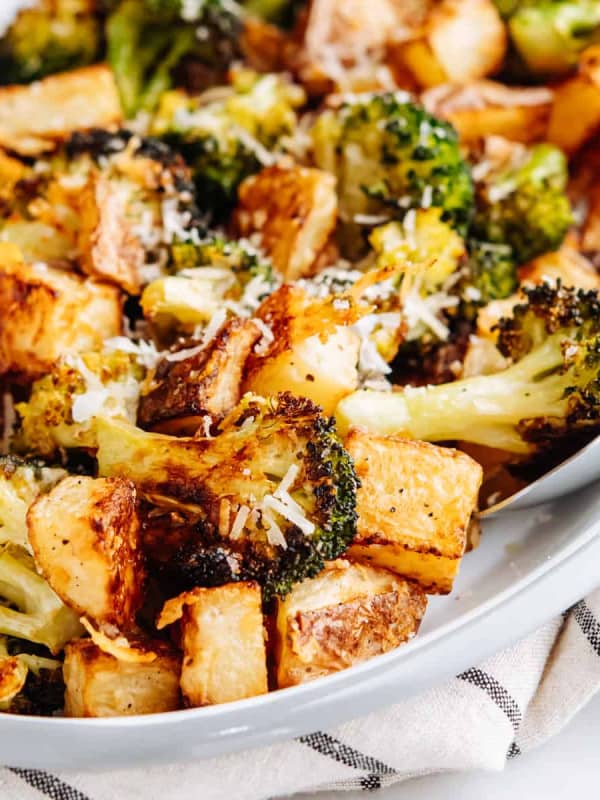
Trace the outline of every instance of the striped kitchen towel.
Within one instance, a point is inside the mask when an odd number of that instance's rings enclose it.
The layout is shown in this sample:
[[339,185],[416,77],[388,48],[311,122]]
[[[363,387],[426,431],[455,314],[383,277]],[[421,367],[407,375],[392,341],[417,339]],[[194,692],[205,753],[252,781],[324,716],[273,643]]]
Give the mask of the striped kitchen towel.
[[22,769],[0,768],[0,797],[12,800],[194,800],[265,800],[296,793],[324,790],[375,789],[430,772],[475,769],[501,770],[506,763],[557,733],[600,688],[600,589],[525,639],[478,666],[467,670],[445,685],[395,705],[391,696],[389,708],[325,732],[321,731],[263,749],[192,764],[116,771],[101,774],[72,772],[58,774]]

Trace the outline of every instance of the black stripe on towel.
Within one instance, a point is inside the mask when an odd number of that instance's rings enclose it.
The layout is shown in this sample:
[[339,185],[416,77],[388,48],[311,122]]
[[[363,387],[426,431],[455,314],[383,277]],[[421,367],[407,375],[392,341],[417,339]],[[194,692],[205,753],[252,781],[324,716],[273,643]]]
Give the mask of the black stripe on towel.
[[321,731],[298,738],[298,741],[310,747],[317,752],[349,767],[369,773],[361,781],[361,785],[364,790],[371,790],[381,788],[381,777],[397,774],[395,770],[386,764],[373,757],[366,755],[326,733]]
[[573,607],[573,615],[579,626],[597,655],[600,655],[600,624],[583,599]]
[[48,797],[51,800],[90,800],[90,798],[71,786],[65,783],[53,775],[44,771],[18,768],[10,768],[8,769],[23,780],[32,787]]
[[[483,690],[490,697],[506,716],[512,725],[514,733],[517,734],[522,722],[522,713],[518,704],[505,688],[494,677],[480,669],[476,668],[471,668],[456,676],[460,679],[469,683]],[[507,753],[507,758],[512,759],[521,754],[520,748],[514,740]]]

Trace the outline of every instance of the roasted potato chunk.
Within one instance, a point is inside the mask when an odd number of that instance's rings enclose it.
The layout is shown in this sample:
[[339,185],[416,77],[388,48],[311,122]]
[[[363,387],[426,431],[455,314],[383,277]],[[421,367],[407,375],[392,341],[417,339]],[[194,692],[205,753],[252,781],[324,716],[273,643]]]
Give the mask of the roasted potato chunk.
[[553,92],[545,87],[518,88],[491,81],[481,80],[464,85],[446,84],[430,89],[422,95],[421,100],[429,112],[448,120],[457,130],[463,143],[469,145],[474,144],[488,136],[501,136],[512,141],[528,143],[544,138],[552,108]]
[[360,343],[358,335],[348,327],[338,325],[326,330],[321,319],[304,315],[307,299],[305,293],[297,287],[285,285],[263,302],[255,314],[271,329],[273,337],[271,344],[261,353],[251,352],[247,362],[244,390],[267,396],[286,391],[309,399],[322,406],[326,414],[332,414],[338,402],[358,386],[357,366]]
[[156,713],[175,710],[181,707],[179,685],[181,665],[180,658],[163,643],[155,642],[156,659],[144,663],[120,660],[102,650],[89,639],[74,640],[66,646],[63,670],[66,689],[65,694],[65,715],[71,717],[106,717]]
[[134,225],[128,217],[128,192],[123,190],[119,183],[102,174],[94,173],[90,178],[80,198],[80,224],[78,246],[81,254],[80,263],[83,270],[90,275],[116,283],[131,294],[138,294],[141,286],[140,272],[145,262],[145,250],[140,240],[133,232]]
[[262,248],[270,256],[275,267],[290,281],[314,274],[321,254],[327,245],[335,228],[337,215],[337,200],[334,177],[324,171],[297,166],[287,168],[272,166],[245,180],[239,189],[239,203],[236,213],[237,226],[242,236],[260,235]]
[[66,140],[74,131],[96,127],[103,128],[119,123],[122,119],[122,115],[119,97],[112,71],[105,65],[95,65],[51,76],[29,85],[0,87],[0,146],[26,156],[35,156],[53,150],[59,142]]
[[548,128],[547,137],[550,142],[558,146],[568,154],[573,154],[600,129],[600,45],[595,45],[586,49],[581,55],[578,74],[564,81],[555,88],[553,106]]
[[200,424],[203,414],[219,419],[230,411],[240,401],[242,373],[246,361],[252,349],[263,335],[257,325],[247,319],[232,319],[224,324],[211,342],[197,352],[191,349],[187,358],[185,352],[168,356],[159,363],[154,374],[150,390],[140,400],[138,419],[142,426],[190,433],[194,433]]
[[261,607],[261,591],[257,583],[241,582],[210,588],[196,588],[166,602],[157,624],[158,630],[181,619],[182,644],[184,655],[181,679],[181,688],[188,706],[198,706],[229,702],[266,693],[268,689],[264,631]]
[[2,312],[0,323],[0,373],[13,372],[32,378],[45,373],[59,356],[100,348],[104,339],[119,335],[121,331],[121,302],[119,292],[113,287],[80,278],[74,274],[41,265],[29,265],[22,261],[18,249],[13,245],[0,243],[0,305]]
[[279,688],[295,685],[327,675],[388,651],[407,641],[417,632],[427,604],[426,597],[418,585],[400,578],[387,570],[339,560],[331,563],[317,577],[298,584],[288,596],[278,602],[276,618],[277,635],[276,650],[277,683]]
[[546,281],[555,282],[559,279],[564,286],[570,286],[587,290],[600,290],[600,276],[588,259],[580,253],[567,245],[563,245],[559,250],[547,253],[533,260],[519,269],[519,278],[520,282],[539,283]]
[[387,568],[419,583],[427,593],[449,593],[465,550],[467,530],[470,518],[476,507],[482,472],[480,465],[461,452],[423,442],[369,434],[359,429],[352,429],[346,439],[345,446],[352,457],[362,485],[357,494],[358,525],[356,538],[348,553],[354,559]]
[[144,574],[143,559],[140,547],[140,526],[137,510],[137,498],[134,483],[120,478],[92,478],[80,476],[68,476],[49,493],[38,498],[29,509],[27,516],[28,534],[37,565],[50,585],[67,605],[101,625],[106,623],[126,630],[132,623],[143,598]]

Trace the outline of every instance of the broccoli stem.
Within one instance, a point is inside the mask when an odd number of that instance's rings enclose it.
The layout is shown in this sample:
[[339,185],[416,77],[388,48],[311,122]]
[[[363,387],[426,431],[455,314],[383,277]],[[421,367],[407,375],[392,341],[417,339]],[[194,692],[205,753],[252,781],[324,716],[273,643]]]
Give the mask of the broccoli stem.
[[429,441],[459,440],[472,442],[517,453],[528,453],[533,448],[520,435],[519,426],[522,421],[537,418],[564,418],[567,408],[566,389],[569,383],[563,370],[564,360],[561,348],[561,335],[555,334],[516,364],[497,374],[475,377],[441,385],[415,388],[407,387],[402,393],[386,393],[370,391],[357,392],[342,400],[336,412],[339,428],[345,431],[352,426],[361,426],[383,435],[396,434]]

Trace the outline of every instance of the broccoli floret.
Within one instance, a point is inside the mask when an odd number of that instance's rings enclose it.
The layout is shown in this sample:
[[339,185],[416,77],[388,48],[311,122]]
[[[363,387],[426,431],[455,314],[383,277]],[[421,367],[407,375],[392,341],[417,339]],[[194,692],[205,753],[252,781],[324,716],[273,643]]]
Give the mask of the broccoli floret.
[[583,49],[600,39],[600,4],[594,0],[526,0],[522,2],[502,3],[501,11],[508,20],[508,29],[512,44],[530,76],[539,79],[548,79],[560,77],[575,67]]
[[106,25],[109,62],[115,74],[126,116],[134,116],[139,110],[152,111],[163,93],[173,86],[173,74],[186,58],[193,58],[207,64],[225,69],[238,51],[236,42],[241,29],[241,11],[232,0],[206,0],[197,4],[190,14],[190,4],[177,0],[123,0],[109,16]]
[[383,93],[364,96],[344,103],[339,110],[329,110],[320,115],[312,131],[314,157],[318,166],[337,175],[341,218],[348,223],[362,222],[362,218],[376,218],[380,216],[403,217],[410,208],[442,208],[442,219],[449,222],[460,232],[464,232],[470,219],[473,203],[473,187],[469,169],[462,157],[456,132],[448,123],[440,120],[409,100],[403,93]]
[[464,440],[523,454],[535,454],[559,439],[565,440],[576,433],[597,428],[600,423],[600,300],[597,292],[564,288],[560,285],[544,284],[524,290],[527,302],[516,307],[513,317],[500,321],[498,347],[503,355],[511,358],[514,363],[502,372],[465,379],[435,387],[407,388],[403,393],[356,393],[342,400],[338,408],[338,420],[344,429],[351,425],[363,425],[383,433],[397,433],[431,441]]
[[65,606],[41,576],[37,573],[34,560],[24,548],[5,544],[0,546],[0,633],[9,636],[45,645],[53,653],[59,652],[67,642],[81,634],[82,630],[77,614]]
[[494,300],[506,299],[517,290],[519,284],[517,270],[517,264],[514,258],[512,248],[505,244],[495,244],[472,239],[467,242],[468,257],[461,271],[461,277],[455,289],[461,300],[459,316],[464,319],[473,320],[477,315],[479,308]]
[[151,127],[152,133],[163,138],[182,154],[192,169],[197,189],[199,203],[218,220],[234,205],[238,186],[243,179],[261,170],[265,162],[270,162],[274,151],[281,150],[282,142],[295,131],[297,122],[295,109],[303,104],[305,97],[302,89],[276,74],[259,75],[251,70],[238,70],[233,73],[231,87],[224,87],[220,97],[218,90],[195,99],[179,91],[168,93],[163,97]]
[[300,12],[307,4],[304,0],[245,0],[243,3],[245,9],[249,14],[253,15],[284,28],[292,28]]
[[21,11],[0,42],[0,84],[28,83],[51,74],[91,64],[100,54],[102,43],[102,27],[100,19],[92,13],[89,0],[44,0],[33,8]]
[[171,263],[177,274],[158,279],[147,286],[142,295],[141,304],[144,315],[163,335],[174,329],[180,332],[194,333],[195,328],[206,324],[218,313],[226,310],[239,316],[250,316],[265,298],[280,285],[281,279],[268,260],[248,242],[231,240],[219,235],[212,234],[195,243],[191,241],[175,243],[171,248]]
[[46,458],[54,456],[60,448],[93,448],[95,444],[93,420],[97,414],[110,415],[133,421],[136,419],[140,387],[145,371],[134,354],[117,350],[100,353],[88,353],[72,357],[66,357],[56,362],[48,374],[34,382],[29,400],[15,405],[21,422],[15,437],[15,448],[22,452],[34,453]]
[[270,400],[249,396],[225,420],[218,435],[209,439],[187,439],[149,433],[115,420],[97,420],[99,474],[108,476],[123,475],[134,481],[144,495],[158,505],[166,501],[168,510],[179,507],[183,513],[192,513],[195,521],[191,541],[170,560],[180,587],[255,579],[262,585],[265,597],[288,592],[294,582],[319,573],[324,561],[341,555],[355,534],[357,477],[350,458],[337,436],[333,420],[326,419],[312,402],[284,394]]
[[544,253],[558,249],[573,221],[571,207],[565,191],[568,177],[567,162],[563,151],[549,144],[539,144],[524,152],[519,165],[488,173],[484,182],[477,187],[477,208],[471,229],[472,236],[480,241],[511,246],[516,264],[522,264]]
[[42,461],[28,461],[12,456],[0,456],[0,544],[8,542],[20,546],[27,547],[27,537],[26,514],[29,506],[40,493],[47,491],[66,475],[65,471],[59,468],[46,467]]

